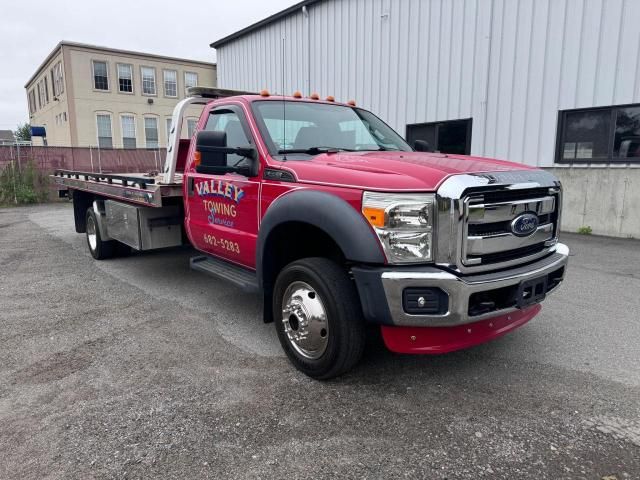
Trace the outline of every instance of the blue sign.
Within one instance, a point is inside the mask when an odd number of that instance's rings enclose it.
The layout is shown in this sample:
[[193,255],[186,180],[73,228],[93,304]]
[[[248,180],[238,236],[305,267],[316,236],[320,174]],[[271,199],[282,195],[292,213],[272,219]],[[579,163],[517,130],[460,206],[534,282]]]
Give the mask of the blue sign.
[[31,126],[30,128],[32,138],[33,137],[46,137],[46,130],[44,126]]

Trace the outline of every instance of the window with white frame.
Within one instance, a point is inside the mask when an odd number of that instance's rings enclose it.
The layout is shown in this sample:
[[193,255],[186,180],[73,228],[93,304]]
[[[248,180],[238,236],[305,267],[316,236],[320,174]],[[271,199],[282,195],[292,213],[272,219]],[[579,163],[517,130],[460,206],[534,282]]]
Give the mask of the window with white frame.
[[45,96],[45,84],[44,79],[38,82],[36,86],[37,87],[38,99],[38,104],[39,108],[41,108],[45,106],[47,102],[47,96]]
[[146,148],[159,148],[158,133],[158,121],[157,117],[145,117],[144,121]]
[[118,63],[117,66],[118,80],[118,84],[119,92],[126,93],[133,93],[133,69],[131,64],[122,64]]
[[96,117],[97,126],[98,148],[113,148],[111,116],[110,114],[97,114]]
[[123,148],[128,149],[135,149],[137,145],[136,144],[136,138],[135,117],[132,115],[121,115],[121,122],[122,140]]
[[141,67],[142,85],[142,93],[145,95],[156,95],[156,77],[155,68],[149,67]]
[[54,68],[54,76],[56,88],[56,95],[60,95],[60,94],[64,93],[64,76],[63,71],[62,62],[58,62]]
[[32,88],[32,90],[30,90],[28,95],[29,103],[29,109],[31,114],[35,113],[36,109],[36,99],[35,92]]
[[164,92],[165,96],[170,97],[177,97],[177,71],[173,70],[163,70],[164,80]]
[[169,145],[170,136],[172,123],[172,118],[166,118],[166,131],[167,145]]
[[93,69],[93,85],[95,90],[100,90],[105,91],[109,90],[108,71],[107,62],[103,61],[96,61],[92,61]]
[[52,92],[55,98],[64,92],[64,87],[62,71],[62,63],[58,62],[51,70],[51,74]]
[[193,135],[196,129],[197,124],[197,120],[192,118],[188,118],[190,119],[187,119],[187,124],[188,136],[190,139]]
[[49,93],[47,77],[45,76],[42,81],[44,86],[45,95],[45,99],[47,104],[49,103]]
[[185,92],[190,87],[194,87],[198,85],[198,74],[194,72],[185,72],[184,76],[185,82]]

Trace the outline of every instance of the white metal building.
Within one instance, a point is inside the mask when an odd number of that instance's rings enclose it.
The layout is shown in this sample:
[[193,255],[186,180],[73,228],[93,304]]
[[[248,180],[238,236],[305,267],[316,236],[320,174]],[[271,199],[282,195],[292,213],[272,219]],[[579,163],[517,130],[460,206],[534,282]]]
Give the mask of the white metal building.
[[640,0],[307,0],[211,44],[217,50],[218,84],[224,88],[291,93],[296,90],[334,96],[339,100],[355,99],[359,105],[373,111],[410,140],[425,139],[437,150],[501,158],[552,169],[564,181],[566,190],[563,229],[573,231],[589,224],[595,233],[640,237],[640,168],[640,115]]

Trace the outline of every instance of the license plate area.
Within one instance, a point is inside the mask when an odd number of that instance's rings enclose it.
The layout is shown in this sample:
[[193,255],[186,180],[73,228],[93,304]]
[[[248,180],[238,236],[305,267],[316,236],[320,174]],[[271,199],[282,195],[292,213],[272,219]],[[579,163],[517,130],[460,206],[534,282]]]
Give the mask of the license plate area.
[[518,288],[516,300],[518,308],[522,309],[534,304],[540,303],[545,299],[548,288],[548,276],[545,276],[521,282]]

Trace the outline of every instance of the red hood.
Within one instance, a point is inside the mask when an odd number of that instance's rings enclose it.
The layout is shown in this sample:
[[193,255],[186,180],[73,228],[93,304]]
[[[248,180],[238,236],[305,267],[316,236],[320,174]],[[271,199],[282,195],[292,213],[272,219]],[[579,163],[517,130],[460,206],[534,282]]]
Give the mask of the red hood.
[[457,174],[523,170],[530,170],[534,168],[521,164],[479,157],[417,152],[341,152],[320,155],[308,160],[291,160],[284,162],[276,162],[283,168],[293,171],[300,182],[340,185],[376,190],[435,190],[446,177]]

